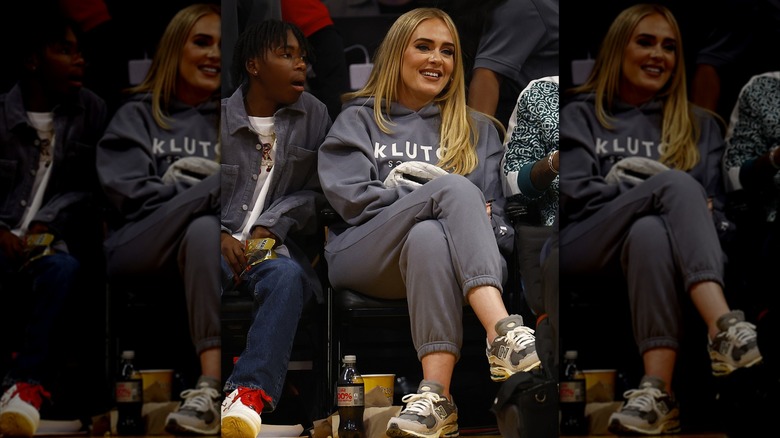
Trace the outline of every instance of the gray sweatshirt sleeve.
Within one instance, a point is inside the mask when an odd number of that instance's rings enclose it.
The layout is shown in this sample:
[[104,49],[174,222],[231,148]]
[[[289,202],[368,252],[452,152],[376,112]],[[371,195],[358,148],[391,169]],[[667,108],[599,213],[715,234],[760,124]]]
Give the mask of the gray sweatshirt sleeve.
[[592,129],[588,124],[597,123],[587,112],[587,106],[593,104],[585,102],[574,102],[563,107],[560,114],[560,120],[566,120],[560,126],[560,150],[561,155],[560,164],[560,214],[562,227],[571,222],[582,220],[601,208],[602,205],[620,194],[620,185],[607,183],[601,173],[601,167],[596,153]]
[[[402,186],[388,189],[379,178],[376,161],[373,156],[373,150],[366,123],[374,123],[365,119],[370,111],[352,108],[346,108],[338,117],[320,149],[318,166],[319,176],[323,191],[330,205],[342,219],[352,226],[362,224],[376,215],[385,207],[412,191],[412,187]],[[360,110],[365,114],[356,114]]]
[[485,199],[492,202],[491,206],[493,230],[500,250],[505,255],[511,254],[514,246],[513,228],[509,224],[504,211],[506,200],[503,193],[503,175],[501,164],[505,149],[495,126],[485,118],[478,118],[480,125],[478,151],[480,159],[479,167],[467,177],[483,191]]
[[699,144],[704,173],[702,184],[713,204],[713,221],[721,239],[729,238],[729,233],[734,227],[727,218],[725,213],[726,195],[726,186],[722,164],[725,150],[725,141],[722,136],[720,127],[715,118],[709,115],[703,115],[701,119],[701,136]]
[[135,221],[143,217],[177,194],[177,187],[173,185],[165,185],[158,174],[148,127],[144,126],[143,110],[139,107],[144,103],[133,102],[121,106],[109,124],[105,134],[98,144],[97,157],[98,176],[108,199],[126,220]]

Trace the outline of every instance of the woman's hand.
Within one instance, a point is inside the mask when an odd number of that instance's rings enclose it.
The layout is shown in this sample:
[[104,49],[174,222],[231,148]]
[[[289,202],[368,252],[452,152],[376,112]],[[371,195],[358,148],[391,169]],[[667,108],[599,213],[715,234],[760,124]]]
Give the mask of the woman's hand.
[[238,240],[233,237],[228,233],[223,231],[221,234],[221,252],[230,267],[236,278],[238,278],[246,265],[246,258],[244,254],[244,245]]

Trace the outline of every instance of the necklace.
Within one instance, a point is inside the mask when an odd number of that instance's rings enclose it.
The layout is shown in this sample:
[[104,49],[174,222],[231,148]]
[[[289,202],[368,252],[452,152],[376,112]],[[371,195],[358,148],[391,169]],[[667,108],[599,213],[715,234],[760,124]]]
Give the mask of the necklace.
[[[263,142],[263,136],[259,136],[262,145],[261,154],[261,158],[260,168],[261,172],[264,168],[266,172],[270,172],[272,170],[274,163],[272,152],[274,147],[276,143],[276,135],[273,131],[270,136],[271,138],[271,142]],[[269,136],[265,136],[266,138]]]

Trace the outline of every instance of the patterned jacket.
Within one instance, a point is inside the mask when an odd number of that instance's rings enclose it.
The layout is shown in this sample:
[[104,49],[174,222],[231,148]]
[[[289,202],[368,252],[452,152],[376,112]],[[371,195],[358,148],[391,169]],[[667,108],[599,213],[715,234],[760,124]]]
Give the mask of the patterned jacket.
[[542,225],[552,226],[558,209],[559,177],[555,178],[548,188],[540,191],[533,186],[530,177],[534,164],[547,156],[550,152],[558,149],[559,139],[559,85],[557,75],[532,81],[519,95],[516,108],[511,116],[507,137],[503,169],[505,179],[504,189],[505,195],[525,205],[536,204],[541,216],[540,221]]

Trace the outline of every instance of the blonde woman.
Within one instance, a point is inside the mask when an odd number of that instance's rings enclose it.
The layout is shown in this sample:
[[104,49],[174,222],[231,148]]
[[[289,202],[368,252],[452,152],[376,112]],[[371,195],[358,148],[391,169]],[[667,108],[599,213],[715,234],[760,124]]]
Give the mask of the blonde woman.
[[716,230],[718,203],[723,184],[719,165],[724,146],[717,121],[706,112],[693,108],[687,101],[682,46],[679,27],[669,9],[658,5],[640,3],[621,12],[608,30],[589,78],[563,106],[560,116],[561,143],[560,198],[560,267],[562,279],[569,275],[611,272],[626,277],[634,334],[644,366],[644,375],[637,390],[628,391],[622,410],[611,416],[610,427],[614,433],[660,434],[679,430],[679,410],[671,388],[681,329],[682,299],[690,299],[706,323],[713,375],[723,375],[760,361],[754,325],[745,321],[743,312],[730,310],[723,293],[724,258]]
[[451,375],[459,357],[462,340],[462,307],[470,304],[486,330],[491,377],[498,382],[515,373],[539,366],[532,329],[524,326],[521,316],[508,314],[500,295],[506,274],[505,256],[512,252],[512,229],[504,220],[500,164],[503,153],[502,138],[492,120],[466,107],[460,43],[451,18],[439,9],[423,8],[404,13],[391,27],[375,56],[374,68],[365,87],[345,97],[345,105],[320,149],[318,166],[323,192],[344,223],[332,227],[326,252],[331,285],[383,298],[407,298],[409,305],[413,342],[422,365],[423,379],[416,394],[405,395],[406,408],[388,422],[388,436],[458,436],[457,410],[450,394]]
[[[201,374],[195,388],[182,392],[183,402],[179,410],[169,415],[165,428],[172,433],[219,434],[219,419],[221,335],[220,326],[219,213],[219,175],[204,176],[216,170],[221,55],[220,50],[221,22],[219,5],[197,4],[182,9],[174,16],[164,32],[146,79],[133,90],[134,94],[117,111],[98,146],[97,159],[100,182],[118,217],[105,244],[109,276],[114,277],[146,275],[153,279],[166,272],[181,278],[187,303],[191,337],[200,360]],[[202,171],[204,179],[188,176]],[[178,167],[186,163],[191,167]]]

